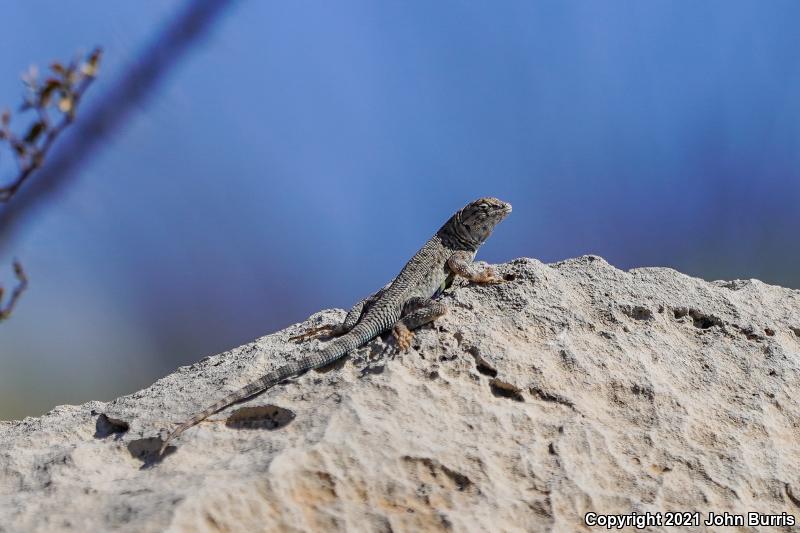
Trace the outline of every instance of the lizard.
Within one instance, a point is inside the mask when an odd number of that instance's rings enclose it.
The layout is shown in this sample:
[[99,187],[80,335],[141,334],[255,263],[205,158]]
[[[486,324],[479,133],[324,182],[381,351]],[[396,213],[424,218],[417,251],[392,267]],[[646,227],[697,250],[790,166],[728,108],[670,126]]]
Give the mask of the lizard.
[[511,205],[496,198],[486,197],[471,202],[451,216],[432,238],[426,242],[406,264],[394,279],[378,291],[354,305],[340,324],[314,328],[289,340],[299,341],[327,332],[334,338],[325,344],[323,348],[307,356],[285,364],[207,407],[176,427],[163,442],[158,454],[162,456],[170,442],[185,431],[218,411],[252,397],[287,379],[304,373],[309,370],[326,366],[380,335],[390,330],[400,350],[407,351],[414,338],[413,330],[442,316],[447,312],[446,306],[434,299],[459,276],[476,283],[490,284],[503,282],[492,267],[480,268],[473,262],[478,249],[491,234],[494,229],[512,210]]

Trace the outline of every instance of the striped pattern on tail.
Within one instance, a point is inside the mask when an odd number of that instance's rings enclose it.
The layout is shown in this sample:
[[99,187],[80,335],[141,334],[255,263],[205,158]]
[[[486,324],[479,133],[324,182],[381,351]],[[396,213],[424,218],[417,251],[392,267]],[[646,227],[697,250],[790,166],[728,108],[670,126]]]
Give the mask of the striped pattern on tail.
[[320,351],[297,361],[293,361],[266,374],[257,380],[232,393],[199,412],[173,430],[164,441],[158,453],[162,456],[171,441],[187,430],[213,414],[231,405],[242,401],[268,389],[286,379],[297,375],[310,369],[322,367],[336,360],[375,336],[372,332],[372,328],[365,325],[358,325],[348,334],[333,340]]

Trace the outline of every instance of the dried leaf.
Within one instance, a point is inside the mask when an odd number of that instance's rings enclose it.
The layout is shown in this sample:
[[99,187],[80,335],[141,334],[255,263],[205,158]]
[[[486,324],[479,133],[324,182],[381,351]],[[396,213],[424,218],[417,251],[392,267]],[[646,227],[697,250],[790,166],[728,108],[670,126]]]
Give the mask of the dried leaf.
[[61,86],[62,82],[58,78],[50,77],[45,81],[42,91],[47,90],[53,90]]
[[102,55],[102,50],[101,48],[97,48],[93,50],[88,59],[88,62],[93,65],[96,66],[98,65]]
[[58,104],[58,108],[61,112],[66,114],[72,112],[74,105],[74,101],[71,94],[67,94],[62,96],[59,100]]
[[54,61],[50,66],[51,70],[57,74],[62,75],[65,71],[64,67],[63,66],[60,62],[56,61]]
[[54,78],[49,78],[45,83],[39,93],[39,107],[46,107],[49,105],[53,92],[57,89],[61,87],[61,82]]
[[4,127],[8,127],[10,123],[11,115],[10,111],[7,109],[5,109],[0,116],[0,123]]
[[90,62],[86,62],[81,67],[81,73],[88,77],[95,77],[97,72],[97,65]]
[[90,55],[85,63],[81,67],[81,71],[85,76],[90,77],[95,77],[97,73],[100,60],[102,53],[101,49],[97,48]]
[[41,121],[36,121],[31,127],[28,131],[24,138],[24,141],[29,144],[35,143],[38,138],[45,129],[45,124]]

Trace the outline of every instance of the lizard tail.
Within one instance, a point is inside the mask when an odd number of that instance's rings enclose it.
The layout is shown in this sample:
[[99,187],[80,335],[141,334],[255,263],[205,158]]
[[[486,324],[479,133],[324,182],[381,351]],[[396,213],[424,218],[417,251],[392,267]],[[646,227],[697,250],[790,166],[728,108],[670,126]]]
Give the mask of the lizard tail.
[[201,411],[197,413],[174,429],[167,437],[159,450],[159,455],[163,455],[170,442],[188,429],[215,413],[230,405],[237,403],[258,393],[291,376],[290,370],[298,365],[290,364],[268,373],[255,382],[250,383],[244,387],[228,395]]
[[324,366],[332,362],[364,342],[363,335],[352,332],[332,341],[322,350],[298,361],[293,361],[266,374],[257,380],[230,394],[201,411],[197,413],[174,429],[166,438],[160,448],[158,454],[162,456],[171,441],[187,430],[208,417],[233,404],[240,402],[266,390],[286,379],[300,374],[310,369]]

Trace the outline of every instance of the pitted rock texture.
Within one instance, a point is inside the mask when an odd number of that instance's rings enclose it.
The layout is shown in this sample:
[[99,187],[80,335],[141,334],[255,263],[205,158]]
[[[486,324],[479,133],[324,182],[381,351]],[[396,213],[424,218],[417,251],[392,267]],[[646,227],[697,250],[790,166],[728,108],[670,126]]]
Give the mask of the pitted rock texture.
[[[706,282],[663,267],[620,271],[598,257],[587,256],[549,265],[523,258],[496,267],[510,281],[493,287],[459,284],[441,296],[451,312],[418,332],[409,352],[398,354],[390,335],[375,340],[330,368],[307,373],[246,402],[228,408],[184,433],[161,461],[154,456],[165,429],[274,367],[318,345],[320,340],[297,345],[287,340],[310,326],[341,321],[344,311],[332,310],[241,347],[182,368],[144,390],[110,402],[58,407],[43,417],[0,423],[0,532],[57,531],[585,531],[584,514],[673,510],[800,515],[800,292],[752,280]],[[647,531],[676,531],[655,526]]]

